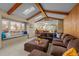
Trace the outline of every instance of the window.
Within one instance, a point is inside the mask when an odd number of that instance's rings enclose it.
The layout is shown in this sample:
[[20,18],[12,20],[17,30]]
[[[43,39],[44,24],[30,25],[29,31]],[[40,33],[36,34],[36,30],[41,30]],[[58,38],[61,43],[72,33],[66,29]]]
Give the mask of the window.
[[26,30],[25,29],[25,24],[23,23],[22,22],[21,27],[22,31]]
[[17,22],[16,25],[16,29],[17,31],[21,31],[21,23]]
[[18,34],[19,33],[23,33],[21,32],[25,30],[25,23],[19,22],[8,20],[3,19],[2,22],[2,26],[3,30],[6,29],[4,30],[8,29],[8,34],[10,32],[12,36]]
[[12,21],[10,23],[10,31],[16,31],[16,23]]
[[25,25],[24,23],[16,22],[11,21],[10,25],[11,23],[10,30],[13,31],[24,31]]
[[2,23],[2,29],[8,29],[9,27],[9,21],[8,20],[4,20],[3,18]]

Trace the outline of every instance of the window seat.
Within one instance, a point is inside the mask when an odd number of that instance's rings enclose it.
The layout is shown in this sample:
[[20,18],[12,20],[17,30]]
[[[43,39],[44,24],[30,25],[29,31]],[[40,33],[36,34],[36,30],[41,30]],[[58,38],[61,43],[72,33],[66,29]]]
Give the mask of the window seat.
[[9,38],[3,38],[5,39],[1,41],[3,41],[12,39],[21,37],[26,36],[28,35],[26,34],[22,35],[18,35],[12,36]]

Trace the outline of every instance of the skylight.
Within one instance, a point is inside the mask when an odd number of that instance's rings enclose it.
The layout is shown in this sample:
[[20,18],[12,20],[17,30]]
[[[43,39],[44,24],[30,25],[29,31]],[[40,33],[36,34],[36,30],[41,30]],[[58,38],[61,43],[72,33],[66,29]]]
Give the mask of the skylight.
[[35,18],[35,19],[39,19],[43,17],[41,14],[40,16],[36,17]]
[[36,10],[35,9],[34,7],[31,7],[27,9],[22,13],[25,15],[27,15],[32,12]]

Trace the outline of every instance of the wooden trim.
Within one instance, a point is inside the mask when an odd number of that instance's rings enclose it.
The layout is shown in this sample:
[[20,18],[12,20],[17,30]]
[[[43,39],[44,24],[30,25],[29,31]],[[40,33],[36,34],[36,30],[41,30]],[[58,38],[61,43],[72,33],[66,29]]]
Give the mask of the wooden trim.
[[68,15],[70,13],[59,11],[54,11],[44,10],[45,12],[50,13],[59,14],[64,15]]
[[35,3],[35,4],[43,15],[46,17],[47,17],[47,16],[44,10],[43,9],[43,8],[40,3]]
[[15,3],[10,9],[10,10],[6,13],[10,15],[11,14],[23,3]]
[[79,3],[75,3],[77,4],[70,10],[69,15],[75,7],[79,5]]
[[52,17],[47,17],[49,18],[57,20],[63,20],[63,19]]
[[41,13],[42,12],[37,12],[37,13],[30,17],[25,20],[29,20],[37,15]]

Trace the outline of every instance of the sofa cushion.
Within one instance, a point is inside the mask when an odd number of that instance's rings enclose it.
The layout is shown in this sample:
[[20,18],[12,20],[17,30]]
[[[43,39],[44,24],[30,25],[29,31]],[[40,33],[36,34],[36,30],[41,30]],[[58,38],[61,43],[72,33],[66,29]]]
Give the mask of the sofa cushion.
[[61,39],[63,40],[65,37],[66,36],[70,34],[62,34]]
[[57,56],[61,56],[66,50],[66,48],[58,46],[53,45],[52,54],[52,55]]
[[69,35],[65,36],[65,38],[63,39],[63,43],[65,46],[66,48],[70,40],[74,39],[74,37],[70,35]]
[[64,42],[58,41],[52,41],[52,43],[53,45],[65,47],[63,43]]
[[79,52],[79,39],[73,39],[75,40],[71,40],[68,45],[67,48],[67,49],[74,48]]

